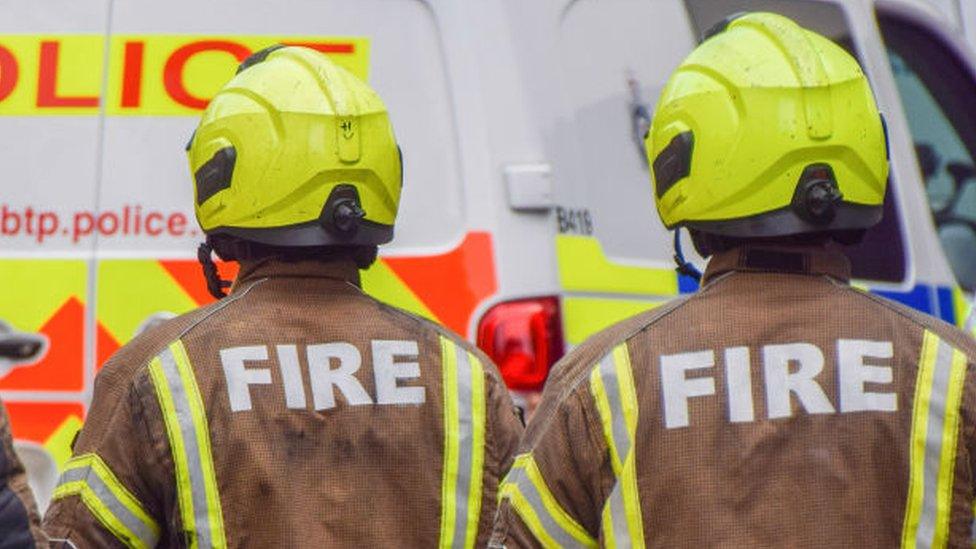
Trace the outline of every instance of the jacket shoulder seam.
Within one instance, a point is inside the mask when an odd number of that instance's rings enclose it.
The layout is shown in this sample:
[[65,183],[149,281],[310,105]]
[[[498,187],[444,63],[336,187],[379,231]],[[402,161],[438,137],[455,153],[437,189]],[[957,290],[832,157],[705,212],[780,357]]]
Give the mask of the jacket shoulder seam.
[[215,316],[232,304],[242,299],[254,288],[266,281],[268,278],[262,278],[257,280],[239,292],[236,292],[217,302],[212,305],[212,309],[198,319],[192,322],[186,327],[174,338],[167,343],[168,344],[180,340],[196,327],[205,321]]

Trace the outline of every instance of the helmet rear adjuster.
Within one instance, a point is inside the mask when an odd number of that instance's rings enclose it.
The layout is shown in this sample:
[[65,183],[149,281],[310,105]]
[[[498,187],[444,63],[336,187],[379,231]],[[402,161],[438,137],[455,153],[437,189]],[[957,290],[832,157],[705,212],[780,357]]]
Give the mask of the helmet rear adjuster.
[[335,187],[330,194],[320,215],[319,222],[325,230],[339,240],[350,239],[355,236],[366,214],[361,205],[357,189],[353,185],[344,184]]
[[799,180],[791,203],[791,207],[798,217],[815,226],[829,226],[835,217],[838,205],[842,202],[843,197],[838,188],[833,171],[828,164],[812,164],[805,168]]

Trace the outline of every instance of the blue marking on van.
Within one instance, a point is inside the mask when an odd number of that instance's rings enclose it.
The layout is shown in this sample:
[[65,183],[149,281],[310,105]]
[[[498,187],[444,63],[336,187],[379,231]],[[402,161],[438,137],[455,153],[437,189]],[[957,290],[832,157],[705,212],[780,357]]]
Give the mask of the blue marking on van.
[[941,319],[950,324],[956,325],[955,312],[952,287],[942,286],[933,286],[925,284],[918,284],[913,289],[906,292],[887,291],[871,289],[872,293],[898,302]]
[[928,314],[933,314],[933,305],[931,297],[931,287],[926,285],[918,285],[906,292],[890,291],[871,289],[872,293],[903,304]]
[[[952,287],[943,286],[934,286],[926,284],[919,284],[907,291],[889,291],[869,288],[870,292],[880,296],[892,300],[941,319],[950,324],[956,325],[956,319]],[[693,278],[679,274],[678,279],[679,294],[686,294],[693,293],[699,289],[699,283]]]
[[959,319],[955,319],[955,309],[952,289],[948,287],[936,287],[940,316],[942,319],[951,324],[956,325]]

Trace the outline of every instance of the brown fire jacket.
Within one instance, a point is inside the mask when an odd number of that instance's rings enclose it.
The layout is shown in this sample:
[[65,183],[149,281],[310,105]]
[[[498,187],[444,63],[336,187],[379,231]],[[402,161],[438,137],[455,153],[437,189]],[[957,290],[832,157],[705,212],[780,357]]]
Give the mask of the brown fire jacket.
[[47,547],[47,539],[40,528],[40,517],[26,477],[24,468],[14,451],[8,415],[4,406],[0,402],[0,548],[12,548]]
[[973,371],[976,343],[960,331],[936,319],[848,286],[849,265],[842,254],[826,249],[747,249],[722,253],[711,260],[700,292],[623,322],[589,339],[559,364],[501,490],[502,500],[491,545],[513,547],[622,545],[668,547],[968,547],[973,516],[976,389]]
[[446,330],[365,296],[358,287],[358,272],[352,263],[260,263],[243,265],[232,295],[217,303],[176,318],[138,337],[113,356],[97,376],[92,406],[44,522],[50,534],[84,547],[128,546],[197,547],[428,547],[443,543],[463,548],[487,542],[500,479],[510,465],[522,428],[497,370],[480,352]]

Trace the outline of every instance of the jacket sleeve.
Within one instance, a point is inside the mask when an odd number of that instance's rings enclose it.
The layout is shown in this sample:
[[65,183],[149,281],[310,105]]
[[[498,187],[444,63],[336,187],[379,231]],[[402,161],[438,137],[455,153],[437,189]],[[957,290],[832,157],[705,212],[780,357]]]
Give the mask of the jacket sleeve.
[[119,353],[104,367],[97,377],[91,408],[52,498],[51,506],[46,513],[44,525],[52,540],[67,540],[78,547],[155,546],[162,538],[164,527],[160,501],[161,471],[167,470],[168,460],[151,438],[158,429],[150,429],[147,407],[152,405],[152,386],[144,369],[128,375]]
[[46,547],[47,539],[40,527],[40,517],[32,494],[30,490],[24,468],[14,451],[8,416],[5,408],[0,403],[0,533],[4,533],[0,540],[0,547]]
[[487,427],[486,462],[484,477],[482,503],[483,510],[479,527],[479,534],[476,547],[485,547],[491,533],[492,521],[496,512],[500,483],[511,467],[524,429],[509,392],[500,376],[487,358],[483,357],[486,367],[491,369],[485,376],[487,381],[486,402]]
[[531,421],[513,465],[500,490],[500,501],[490,547],[595,547],[599,536],[600,510],[612,483],[612,474],[598,423],[594,423],[592,404],[587,383],[583,381],[575,384],[555,384],[544,392],[543,402],[549,401]]

